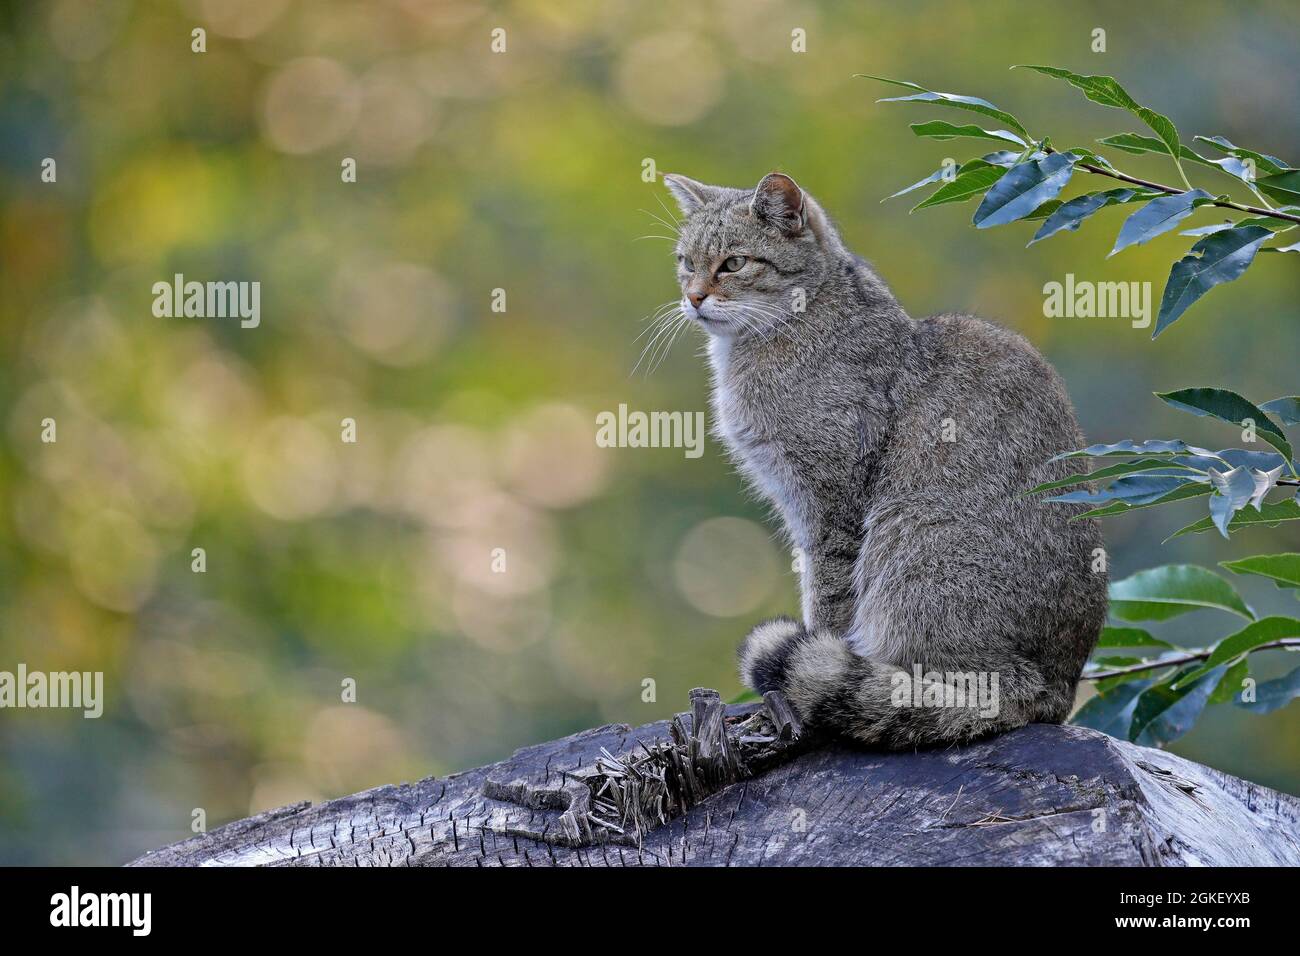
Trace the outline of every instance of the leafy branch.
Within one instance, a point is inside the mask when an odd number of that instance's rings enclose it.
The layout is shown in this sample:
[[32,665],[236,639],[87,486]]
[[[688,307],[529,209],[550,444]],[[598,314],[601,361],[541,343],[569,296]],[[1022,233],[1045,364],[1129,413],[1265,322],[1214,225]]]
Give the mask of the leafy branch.
[[[1192,565],[1169,565],[1142,571],[1110,586],[1110,613],[1124,625],[1105,627],[1083,678],[1095,682],[1098,693],[1075,714],[1073,721],[1140,743],[1159,746],[1187,732],[1208,704],[1230,702],[1262,714],[1300,697],[1300,666],[1281,679],[1257,684],[1249,674],[1249,657],[1268,650],[1300,650],[1300,618],[1285,616],[1258,618],[1229,582],[1210,570]],[[1216,388],[1188,388],[1156,395],[1173,408],[1240,426],[1246,436],[1262,438],[1275,451],[1249,451],[1237,448],[1209,451],[1177,439],[1095,445],[1057,455],[1052,461],[1081,458],[1120,459],[1095,471],[1078,473],[1036,486],[1025,495],[1083,486],[1045,501],[1096,506],[1071,519],[1112,516],[1148,507],[1203,497],[1208,501],[1208,515],[1176,532],[1170,538],[1216,527],[1225,538],[1244,527],[1300,520],[1300,479],[1291,444],[1280,425],[1300,425],[1300,397],[1288,396],[1258,406],[1235,392]],[[1246,620],[1245,626],[1206,648],[1180,648],[1126,622],[1161,621],[1202,609],[1216,609]],[[1264,577],[1300,598],[1300,552],[1252,556],[1220,564],[1232,573]],[[1286,497],[1268,501],[1281,488]]]
[[[1123,625],[1103,628],[1095,655],[1082,677],[1096,683],[1098,693],[1076,712],[1073,722],[1147,745],[1163,745],[1187,732],[1208,704],[1231,703],[1257,713],[1270,713],[1300,696],[1300,666],[1278,679],[1259,683],[1249,674],[1252,655],[1271,650],[1300,650],[1300,619],[1287,616],[1257,617],[1229,582],[1208,569],[1192,565],[1170,565],[1143,571],[1110,586],[1111,615],[1123,622],[1167,620],[1189,612],[1216,609],[1246,620],[1245,626],[1205,648],[1180,649],[1138,627]],[[1279,588],[1300,589],[1300,553],[1254,556],[1221,564],[1233,573],[1258,575],[1271,579]]]
[[[1135,674],[1206,659],[1214,652],[1214,647],[1189,650],[1182,654],[1178,654],[1154,660],[1150,660],[1111,670],[1095,669],[1088,672],[1086,678],[1095,681],[1101,681],[1131,674]],[[1294,639],[1281,639],[1255,647],[1252,651],[1293,648],[1300,650],[1300,638]]]
[[[972,222],[979,229],[1021,220],[1043,222],[1030,244],[1064,231],[1078,230],[1083,221],[1106,206],[1141,203],[1122,226],[1111,255],[1170,231],[1200,207],[1211,206],[1249,215],[1180,234],[1199,237],[1188,254],[1174,264],[1164,291],[1152,338],[1158,336],[1211,288],[1239,277],[1252,264],[1258,252],[1300,252],[1300,243],[1265,247],[1265,243],[1300,224],[1300,170],[1275,156],[1239,147],[1220,136],[1194,137],[1225,155],[1211,159],[1185,146],[1170,118],[1137,103],[1112,76],[1087,76],[1048,66],[1022,66],[1070,83],[1094,103],[1127,111],[1142,121],[1155,136],[1128,132],[1103,138],[1098,143],[1130,154],[1159,153],[1170,157],[1183,187],[1151,181],[1118,170],[1113,163],[1090,148],[1056,149],[1047,137],[1035,138],[1018,118],[981,98],[932,91],[909,81],[858,74],[913,91],[909,95],[885,98],[879,102],[915,102],[942,105],[990,117],[1010,128],[996,129],[934,121],[910,125],[916,135],[935,139],[978,138],[1013,146],[938,172],[894,194],[900,195],[937,182],[943,183],[913,210],[983,196]],[[1249,190],[1259,204],[1245,203],[1191,186],[1183,163],[1215,168]],[[1086,193],[1065,201],[1059,198],[1077,169],[1134,186]]]
[[[1090,173],[1141,186],[1149,190],[1161,192],[1172,195],[1179,195],[1187,191],[1182,189],[1144,179],[1127,174],[1113,168],[1101,168],[1084,161],[1078,161],[1075,166]],[[1208,198],[1200,205],[1210,205],[1247,212],[1272,219],[1300,224],[1300,214],[1280,210],[1269,205],[1265,208],[1239,203],[1224,196]],[[1043,148],[1046,153],[1057,152],[1049,145]],[[1126,134],[1134,140],[1145,139],[1134,134]],[[1112,137],[1098,141],[1104,143],[1120,138]]]
[[[1286,396],[1258,406],[1233,391],[1216,388],[1189,388],[1155,395],[1170,406],[1203,417],[1210,417],[1241,427],[1246,435],[1259,438],[1277,450],[1262,451],[1231,448],[1212,451],[1177,440],[1122,441],[1114,444],[1099,444],[1057,455],[1053,461],[1083,457],[1120,460],[1096,471],[1081,472],[1036,486],[1024,494],[1034,494],[1077,486],[1085,486],[1044,500],[1048,502],[1094,505],[1071,520],[1119,515],[1146,508],[1205,497],[1209,514],[1171,534],[1170,539],[1215,528],[1226,538],[1241,528],[1300,520],[1300,494],[1289,491],[1300,486],[1300,475],[1291,443],[1273,416],[1286,426],[1300,424],[1300,397]],[[1268,500],[1280,488],[1288,497]],[[1110,481],[1104,487],[1094,488],[1101,481]]]

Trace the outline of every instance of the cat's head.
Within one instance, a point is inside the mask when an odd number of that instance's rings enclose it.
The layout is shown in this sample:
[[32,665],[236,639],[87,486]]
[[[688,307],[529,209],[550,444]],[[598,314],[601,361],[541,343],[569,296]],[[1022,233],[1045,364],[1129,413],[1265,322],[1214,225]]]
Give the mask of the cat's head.
[[682,312],[713,335],[767,334],[797,320],[845,251],[823,211],[789,176],[774,172],[764,177],[753,190],[707,185],[673,173],[663,178],[685,216],[675,248]]

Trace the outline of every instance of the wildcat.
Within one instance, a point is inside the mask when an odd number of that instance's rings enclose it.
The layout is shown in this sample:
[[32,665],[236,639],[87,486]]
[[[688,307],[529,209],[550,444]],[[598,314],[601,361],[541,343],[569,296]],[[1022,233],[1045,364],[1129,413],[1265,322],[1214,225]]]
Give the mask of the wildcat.
[[[850,252],[822,208],[787,175],[772,172],[752,190],[711,186],[674,174],[663,178],[684,214],[676,246],[682,312],[707,332],[715,431],[745,479],[775,509],[803,560],[801,620],[781,617],[755,626],[739,648],[741,678],[754,691],[780,690],[806,723],[884,749],[964,742],[1034,722],[1062,722],[1073,707],[1077,682],[1106,617],[1107,584],[1096,519],[1070,521],[1079,507],[1046,504],[1021,492],[1074,471],[1067,461],[1048,463],[1057,451],[1082,447],[1082,434],[1056,371],[1021,336],[975,317],[957,314],[911,319],[867,262]],[[973,692],[977,678],[996,692],[994,701]]]

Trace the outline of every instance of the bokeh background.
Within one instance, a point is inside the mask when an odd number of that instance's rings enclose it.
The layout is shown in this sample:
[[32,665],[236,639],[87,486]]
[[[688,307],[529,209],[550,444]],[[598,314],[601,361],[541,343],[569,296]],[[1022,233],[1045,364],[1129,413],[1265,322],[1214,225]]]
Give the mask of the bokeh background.
[[[593,439],[600,410],[705,410],[706,380],[692,332],[651,376],[633,372],[645,317],[678,292],[662,227],[664,188],[641,181],[642,165],[744,187],[774,168],[790,172],[837,217],[851,246],[874,262],[912,314],[972,310],[1020,330],[1058,365],[1092,440],[1179,436],[1215,447],[1239,443],[1233,430],[1165,409],[1150,392],[1190,385],[1228,386],[1261,401],[1298,391],[1300,273],[1292,256],[1263,257],[1242,280],[1214,291],[1156,343],[1123,320],[1043,318],[1043,283],[1077,278],[1152,281],[1156,302],[1171,263],[1192,241],[1171,234],[1106,261],[1122,210],[1026,250],[1031,225],[975,232],[967,205],[908,213],[909,200],[878,201],[940,165],[992,150],[992,144],[917,140],[907,123],[969,114],[873,101],[892,92],[851,74],[880,73],[991,99],[1064,146],[1139,127],[1055,80],[1006,68],[1024,61],[1112,75],[1181,128],[1300,160],[1295,94],[1300,11],[1293,3],[719,3],[222,0],[5,4],[0,42],[0,327],[0,669],[105,671],[105,716],[55,711],[0,711],[0,863],[117,863],[188,834],[193,809],[204,809],[209,827],[270,807],[483,764],[522,746],[605,722],[645,722],[679,710],[696,684],[738,693],[732,648],[753,619],[797,606],[791,561],[711,440],[698,460],[677,449],[601,449]],[[1172,749],[1235,774],[1300,793],[1300,706],[1262,717],[1220,706]],[[1106,525],[1114,576],[1175,560],[1203,563],[1296,547],[1294,530],[1160,540],[1195,514],[1154,509]],[[180,272],[190,279],[260,281],[262,326],[243,330],[233,320],[153,317],[151,285]],[[1232,622],[1203,611],[1160,631],[1188,644],[1226,633]],[[1288,607],[1268,581],[1237,582],[1260,611]],[[1118,156],[1125,170],[1169,178],[1159,158]],[[1195,182],[1220,192],[1232,183],[1190,166]],[[57,159],[57,183],[40,182],[42,158]],[[39,441],[45,417],[57,419],[58,443]],[[340,441],[341,419],[356,419],[357,443]],[[190,52],[193,28],[207,30],[207,53]],[[358,161],[358,182],[340,181],[345,156]],[[1090,52],[1094,28],[1107,30],[1107,53]],[[806,30],[807,53],[791,52],[792,29]],[[506,29],[506,53],[489,50],[495,27]],[[207,572],[191,571],[193,548],[206,549]],[[492,549],[505,548],[507,572],[492,572]],[[341,701],[344,679],[356,680],[357,702]],[[490,310],[496,288],[506,289],[506,312]]]

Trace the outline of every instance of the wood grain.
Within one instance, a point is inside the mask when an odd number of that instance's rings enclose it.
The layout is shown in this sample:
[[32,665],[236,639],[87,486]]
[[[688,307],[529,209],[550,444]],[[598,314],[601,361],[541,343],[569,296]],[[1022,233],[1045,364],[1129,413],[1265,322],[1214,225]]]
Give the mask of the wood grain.
[[[444,777],[381,787],[313,806],[301,804],[280,808],[146,854],[130,865],[489,866],[1009,865],[1300,865],[1300,800],[1180,758],[1077,727],[1036,724],[968,747],[897,754],[870,752],[803,734],[781,700],[762,705],[724,706],[713,691],[696,689],[688,713],[639,727],[608,725],[521,750],[500,763]],[[674,776],[671,800],[647,803],[669,811],[631,827],[628,806],[647,804],[639,787],[652,786],[625,769],[636,758],[643,778]],[[622,804],[611,797],[611,781],[630,788]]]

